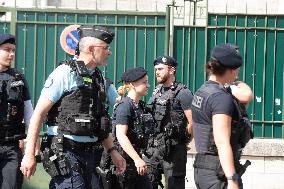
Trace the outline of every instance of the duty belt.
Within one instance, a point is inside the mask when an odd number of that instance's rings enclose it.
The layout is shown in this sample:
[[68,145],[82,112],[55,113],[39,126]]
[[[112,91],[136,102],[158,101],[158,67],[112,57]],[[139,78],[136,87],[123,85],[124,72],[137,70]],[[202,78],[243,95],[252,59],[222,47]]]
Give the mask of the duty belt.
[[0,140],[0,145],[3,146],[8,146],[17,145],[18,147],[19,143],[19,140],[4,141],[2,141]]
[[[205,169],[214,170],[220,175],[224,176],[224,173],[220,163],[219,156],[212,155],[206,154],[196,154],[195,159],[193,166],[195,168]],[[236,171],[239,175],[240,176],[242,176],[245,172],[248,166],[252,164],[251,163],[249,160],[246,160],[245,164],[240,164],[240,162],[238,161],[236,162],[235,160],[234,164]]]
[[77,142],[70,139],[64,138],[63,142],[63,146],[71,149],[74,150],[89,152],[92,152],[101,148],[102,148],[100,144],[101,143],[95,142]]

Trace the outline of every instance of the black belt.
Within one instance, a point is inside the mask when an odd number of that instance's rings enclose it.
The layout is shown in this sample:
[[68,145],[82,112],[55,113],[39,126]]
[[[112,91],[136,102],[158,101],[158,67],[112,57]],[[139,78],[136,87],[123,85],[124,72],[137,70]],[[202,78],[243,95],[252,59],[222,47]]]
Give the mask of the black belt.
[[0,140],[0,144],[1,146],[5,145],[6,146],[19,145],[19,140],[11,140],[7,141],[3,140]]
[[96,142],[80,142],[74,141],[70,139],[66,138],[64,138],[63,141],[63,146],[71,149],[74,150],[89,152],[91,152],[95,150],[101,149],[102,147],[100,143]]

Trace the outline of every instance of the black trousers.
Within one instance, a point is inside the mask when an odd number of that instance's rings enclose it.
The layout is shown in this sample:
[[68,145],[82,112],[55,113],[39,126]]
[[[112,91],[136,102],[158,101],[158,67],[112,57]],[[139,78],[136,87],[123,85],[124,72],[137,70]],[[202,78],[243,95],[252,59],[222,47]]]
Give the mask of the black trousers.
[[17,141],[12,141],[10,142],[0,142],[0,168],[1,172],[0,179],[0,188],[3,189],[19,189],[22,187],[23,181],[23,176],[20,170],[20,165],[22,158],[22,153],[20,149],[19,148],[19,142]]
[[[217,175],[215,170],[202,169],[198,168],[194,168],[194,178],[197,189],[226,189],[227,187],[227,182],[226,178],[219,178]],[[238,182],[239,188],[239,189],[243,189],[243,185],[241,177]]]
[[[159,161],[159,166],[156,167],[161,167],[165,177],[165,188],[168,189],[184,189],[185,187],[186,166],[187,158],[187,152],[186,145],[184,144],[178,144],[176,145],[171,147],[170,155],[162,160]],[[152,170],[150,166],[156,165],[156,162],[150,162],[152,161],[148,159],[144,159],[149,167],[148,172],[148,174],[152,174],[149,171],[151,171]],[[156,189],[158,188],[157,183],[151,183],[153,184],[153,188]]]

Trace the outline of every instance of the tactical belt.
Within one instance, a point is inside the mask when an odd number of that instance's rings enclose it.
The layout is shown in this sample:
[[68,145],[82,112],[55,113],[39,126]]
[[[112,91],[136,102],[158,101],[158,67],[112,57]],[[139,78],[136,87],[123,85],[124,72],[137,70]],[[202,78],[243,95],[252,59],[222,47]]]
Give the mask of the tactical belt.
[[193,166],[195,168],[205,169],[214,170],[222,170],[221,164],[220,163],[219,156],[212,155],[206,154],[196,154],[195,159]]
[[101,148],[102,148],[100,144],[101,143],[95,142],[77,142],[67,138],[64,138],[63,142],[63,146],[67,148],[69,148],[73,150],[83,151],[88,152],[92,152]]
[[5,141],[1,141],[0,139],[0,145],[2,146],[6,145],[4,146],[8,146],[19,145],[19,141],[17,140]]

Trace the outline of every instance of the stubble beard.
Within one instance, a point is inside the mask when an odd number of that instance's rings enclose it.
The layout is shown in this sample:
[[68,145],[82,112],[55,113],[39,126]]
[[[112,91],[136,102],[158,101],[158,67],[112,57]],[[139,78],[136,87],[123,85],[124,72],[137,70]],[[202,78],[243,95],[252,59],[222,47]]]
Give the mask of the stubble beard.
[[157,78],[157,82],[160,84],[164,84],[168,79],[168,75],[164,75],[162,78],[161,76],[159,77],[160,79],[159,81]]

